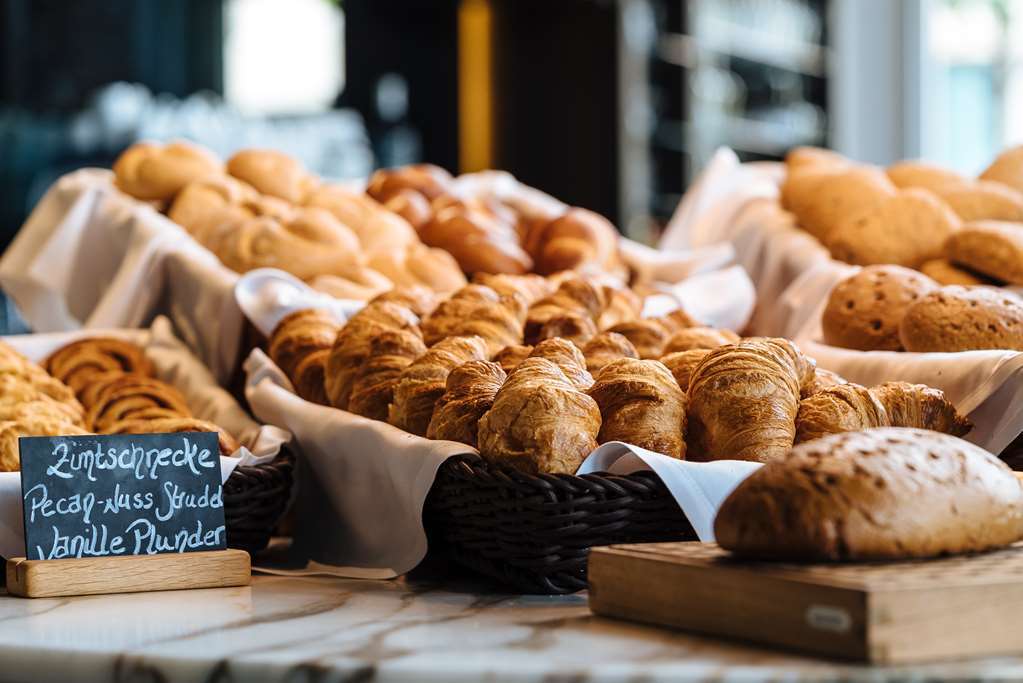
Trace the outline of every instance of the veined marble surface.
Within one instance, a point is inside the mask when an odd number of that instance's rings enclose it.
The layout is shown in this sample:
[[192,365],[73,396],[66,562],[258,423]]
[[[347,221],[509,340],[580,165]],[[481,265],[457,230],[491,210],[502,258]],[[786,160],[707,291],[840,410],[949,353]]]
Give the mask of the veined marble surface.
[[337,681],[609,681],[815,679],[883,680],[887,678],[1023,678],[1023,659],[981,660],[897,669],[876,669],[824,661],[595,617],[587,610],[585,594],[562,597],[514,596],[453,590],[435,584],[406,581],[364,581],[317,577],[256,576],[251,587],[89,597],[31,600],[0,596],[0,681],[287,681],[291,683]]

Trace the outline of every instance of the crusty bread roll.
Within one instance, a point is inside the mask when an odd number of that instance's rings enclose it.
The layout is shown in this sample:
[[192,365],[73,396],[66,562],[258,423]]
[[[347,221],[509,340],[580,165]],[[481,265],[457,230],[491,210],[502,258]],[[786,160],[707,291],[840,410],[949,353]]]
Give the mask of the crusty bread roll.
[[899,329],[900,340],[907,351],[920,352],[950,352],[987,349],[1004,349],[1023,350],[1023,300],[1008,291],[984,287],[969,288],[957,286],[945,286],[924,296],[907,308]]
[[800,227],[824,242],[847,216],[868,209],[894,194],[895,188],[880,169],[866,166],[813,165],[788,173],[781,189],[781,202],[783,207],[793,213]]
[[965,222],[980,220],[1015,221],[1023,221],[1023,193],[1001,183],[987,180],[975,180],[940,186],[931,190],[944,202]]
[[305,169],[299,161],[288,155],[274,150],[246,149],[238,152],[228,159],[226,166],[228,174],[247,183],[263,194],[274,196],[294,204],[300,204],[309,192],[318,184],[316,178]]
[[223,165],[219,158],[206,148],[187,141],[179,140],[164,144],[150,142],[135,143],[123,152],[113,164],[116,186],[125,193],[140,200],[153,201],[169,201],[189,183],[204,177],[222,173]]
[[658,361],[624,358],[611,362],[602,369],[587,393],[597,402],[603,420],[597,438],[599,443],[620,441],[679,459],[684,459],[686,452],[685,433],[686,417],[685,396],[669,370]]
[[555,363],[543,358],[528,358],[519,365],[497,392],[492,407],[479,421],[478,442],[481,455],[489,461],[503,463],[531,473],[556,473],[573,474],[587,455],[597,446],[596,437],[601,424],[600,411],[595,401],[585,393],[576,389]]
[[618,232],[608,220],[594,212],[579,208],[571,208],[548,223],[535,225],[526,236],[524,243],[525,249],[533,259],[536,272],[547,275],[566,270],[575,270],[598,274],[621,273],[623,268],[618,251]]
[[695,460],[736,459],[766,462],[785,456],[794,442],[795,424],[801,393],[813,380],[814,364],[790,341],[783,339],[752,339],[711,350],[691,375],[688,393],[688,458]]
[[473,447],[477,446],[478,423],[480,419],[491,407],[497,392],[506,380],[506,374],[498,364],[483,359],[465,363],[455,368],[448,376],[444,394],[438,399],[426,433],[427,438],[457,441]]
[[967,224],[949,238],[945,245],[945,252],[948,259],[954,263],[971,269],[991,278],[1012,284],[1023,285],[1023,224],[989,221],[979,221]]
[[899,326],[908,306],[938,287],[936,282],[918,272],[896,265],[878,265],[867,267],[838,284],[832,289],[822,316],[822,330],[825,344],[864,351],[881,350],[899,350],[903,347],[899,337]]
[[426,353],[427,349],[418,333],[407,329],[385,330],[371,338],[366,359],[357,367],[353,380],[347,408],[352,413],[377,420],[387,421],[396,385],[403,371],[416,359]]
[[1023,144],[1003,151],[980,176],[981,179],[1000,182],[1023,193]]
[[613,332],[605,332],[597,335],[588,341],[582,348],[582,353],[586,360],[586,368],[590,373],[595,374],[612,361],[624,358],[638,359],[639,355],[637,350],[627,338],[620,334]]
[[681,390],[688,392],[692,374],[701,361],[709,354],[710,349],[694,349],[685,351],[676,352],[664,355],[660,360],[671,372]]
[[[1008,545],[1023,538],[1023,487],[1006,465],[981,448],[951,436],[918,429],[886,428],[833,435],[797,446],[787,456],[764,466],[742,482],[722,504],[714,524],[715,539],[724,548],[744,557],[798,561],[894,560],[981,551]],[[927,501],[921,507],[912,501]]]
[[579,390],[586,391],[593,383],[593,378],[586,368],[586,360],[579,348],[568,340],[561,338],[551,338],[539,342],[530,353],[529,358],[544,358],[556,364],[570,382]]

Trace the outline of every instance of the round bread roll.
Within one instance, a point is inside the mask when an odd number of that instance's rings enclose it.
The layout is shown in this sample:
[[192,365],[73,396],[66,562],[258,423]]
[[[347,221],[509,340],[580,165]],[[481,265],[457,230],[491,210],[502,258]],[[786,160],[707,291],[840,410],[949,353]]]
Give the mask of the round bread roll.
[[835,230],[845,217],[873,206],[895,193],[895,188],[881,169],[864,166],[852,166],[816,165],[803,168],[788,174],[781,188],[782,206],[794,214],[800,226],[823,242]]
[[932,190],[945,186],[966,183],[965,178],[953,171],[921,161],[908,160],[895,163],[886,169],[887,176],[897,188],[920,188]]
[[1023,225],[996,221],[978,221],[966,225],[950,237],[945,245],[946,255],[952,262],[964,266],[995,279],[1014,284],[1023,284]]
[[1019,221],[1023,220],[1023,193],[996,181],[979,180],[968,182],[962,182],[938,187],[931,190],[943,201],[964,221],[986,220]]
[[893,560],[982,551],[1006,546],[1023,538],[1023,488],[1011,470],[994,456],[979,447],[952,436],[919,429],[881,428],[830,435],[795,447],[787,457],[765,465],[741,483],[723,503],[715,521],[715,538],[723,548],[745,557],[799,561]]
[[899,337],[905,349],[912,352],[953,352],[988,349],[1002,349],[1023,350],[1023,299],[1009,292],[986,287],[970,288],[958,286],[947,286],[923,296],[907,308],[899,328]]
[[1023,193],[1023,144],[1003,151],[981,175],[981,179],[996,181],[1012,187]]
[[899,338],[899,326],[907,307],[919,298],[938,287],[937,283],[921,273],[900,266],[880,265],[866,267],[851,277],[839,283],[832,290],[822,316],[822,327],[825,344],[864,351],[881,350],[902,350],[902,344]]
[[810,146],[800,146],[792,149],[786,154],[784,160],[786,167],[789,172],[802,168],[813,166],[849,166],[851,162],[841,154],[828,149]]
[[933,259],[921,265],[920,271],[941,285],[962,285],[966,286],[999,285],[997,281],[956,265],[945,259]]
[[210,175],[222,173],[223,167],[219,158],[204,147],[185,141],[175,141],[165,145],[149,142],[136,143],[124,151],[113,164],[116,186],[127,194],[140,200],[153,201],[163,201],[170,200],[189,183]]
[[238,152],[227,161],[226,167],[229,174],[247,183],[263,194],[270,195],[295,204],[301,203],[306,196],[317,184],[316,178],[305,169],[300,162],[286,154],[274,150],[246,149]]

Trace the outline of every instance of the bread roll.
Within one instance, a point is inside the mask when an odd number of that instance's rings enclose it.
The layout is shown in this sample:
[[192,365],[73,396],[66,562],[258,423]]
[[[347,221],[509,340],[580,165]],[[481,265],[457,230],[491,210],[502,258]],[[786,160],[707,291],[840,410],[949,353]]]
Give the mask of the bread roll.
[[414,435],[425,436],[437,402],[445,392],[448,375],[456,367],[474,360],[485,360],[487,356],[487,344],[480,336],[465,337],[449,337],[435,344],[403,370],[394,387],[393,400],[389,408],[388,422]]
[[880,169],[863,166],[826,166],[814,165],[789,173],[781,187],[781,198],[782,206],[793,213],[800,227],[824,242],[847,216],[873,207],[894,194],[895,188]]
[[413,246],[421,243],[411,225],[398,215],[388,211],[370,197],[352,191],[340,185],[325,184],[309,192],[305,198],[304,205],[326,209],[340,221],[354,231],[360,242],[363,252],[369,261],[391,255],[402,255]]
[[553,338],[541,341],[532,350],[529,357],[534,358],[544,358],[556,364],[575,388],[585,392],[593,383],[593,378],[586,368],[586,360],[579,348],[567,340],[560,338]]
[[730,330],[705,327],[694,327],[677,331],[669,338],[663,351],[665,355],[679,351],[698,349],[709,349],[724,345],[738,343],[740,336]]
[[366,265],[380,273],[393,283],[397,287],[415,287],[424,286],[441,295],[449,295],[466,285],[467,281],[456,261],[448,252],[416,242],[405,247],[388,250],[377,250],[367,255]]
[[[934,259],[924,263],[920,268],[920,272],[932,279],[940,285],[954,285],[973,286],[990,285],[997,286],[1001,283],[991,278],[956,265],[945,259]],[[948,247],[948,242],[946,242],[946,250]],[[956,234],[950,240],[954,239]]]
[[658,361],[624,358],[611,362],[602,369],[588,393],[596,402],[600,410],[602,422],[597,438],[599,443],[620,441],[679,459],[684,459],[686,454],[685,431],[686,417],[685,396],[669,370]]
[[546,275],[566,270],[577,270],[599,274],[622,272],[622,266],[618,250],[618,232],[608,220],[594,212],[579,208],[572,208],[548,223],[535,225],[525,238],[525,248],[532,258],[537,272]]
[[350,412],[372,419],[383,421],[388,419],[390,405],[393,399],[394,389],[403,371],[416,359],[426,353],[427,348],[416,331],[406,330],[388,330],[380,333],[371,339],[367,356],[356,370],[347,408]]
[[171,199],[189,183],[204,177],[222,173],[222,163],[213,153],[205,148],[190,142],[179,140],[165,145],[151,142],[141,142],[133,144],[120,155],[113,165],[116,186],[125,193],[137,199],[148,201],[166,201]]
[[413,164],[400,167],[376,170],[371,176],[365,192],[378,201],[385,202],[406,191],[412,191],[421,195],[428,201],[434,200],[449,190],[453,179],[449,173],[441,167],[430,164]]
[[981,221],[967,224],[962,229],[951,236],[946,243],[945,250],[948,259],[954,263],[971,269],[991,278],[1012,284],[1023,285],[1023,224],[990,221]]
[[888,177],[897,188],[920,188],[932,191],[951,185],[960,185],[967,182],[963,176],[955,172],[926,162],[909,160],[898,162],[888,167],[886,173]]
[[1000,182],[1023,193],[1023,144],[1003,151],[980,176],[981,179]]
[[686,351],[676,352],[663,356],[660,360],[671,372],[681,390],[687,392],[689,388],[692,373],[703,359],[708,355],[710,349],[696,349]]
[[586,368],[590,373],[595,374],[612,361],[624,358],[638,359],[639,355],[637,350],[627,338],[620,334],[613,332],[604,332],[590,339],[582,349],[582,353],[586,360]]
[[295,159],[281,152],[272,150],[247,149],[238,152],[228,159],[226,167],[229,174],[247,183],[263,194],[270,195],[295,204],[301,203],[309,192],[317,185],[316,179]]
[[937,284],[918,272],[895,265],[867,266],[854,275],[839,283],[832,289],[822,316],[823,340],[830,345],[866,351],[879,350],[899,350],[903,347],[899,337],[899,326],[907,308],[926,294],[937,289]]
[[429,222],[420,229],[419,236],[426,245],[444,249],[452,254],[464,272],[472,274],[477,272],[522,274],[530,272],[533,266],[532,260],[519,244],[514,232],[486,214],[478,211],[465,211],[452,207],[435,214]]
[[401,189],[383,203],[386,209],[397,214],[418,230],[429,221],[433,214],[430,202],[419,192],[409,189]]
[[[743,481],[722,504],[714,524],[715,538],[722,547],[744,557],[800,561],[893,560],[982,551],[1011,544],[1023,537],[1023,488],[1008,467],[982,449],[952,436],[916,429],[886,428],[833,435],[797,446],[788,456],[768,464]],[[925,507],[911,502],[926,501]]]
[[478,437],[480,454],[488,461],[507,464],[530,473],[552,473],[573,474],[587,455],[597,446],[596,436],[602,423],[597,403],[585,393],[577,390],[555,363],[543,358],[528,358],[511,374],[496,395],[491,409],[480,419]]
[[1023,221],[1023,193],[999,182],[983,180],[964,181],[935,188],[931,190],[943,201],[965,222],[980,220],[1015,221]]
[[918,352],[950,352],[987,349],[1004,349],[1023,350],[1023,300],[1009,292],[985,287],[971,288],[947,286],[926,295],[907,308],[899,329],[900,340],[907,351]]
[[506,380],[506,374],[498,364],[483,360],[466,362],[452,370],[447,379],[444,394],[438,399],[426,434],[427,438],[457,441],[476,448],[477,444],[478,423],[480,419],[491,407],[497,392]]
[[105,372],[118,371],[153,376],[153,367],[142,348],[130,342],[110,337],[94,337],[73,342],[52,353],[43,363],[43,368],[52,376],[69,387],[77,396],[94,377]]
[[814,362],[805,357],[793,343],[784,339],[753,339],[711,350],[691,375],[688,393],[688,458],[696,460],[736,459],[768,462],[785,456],[794,442],[796,417],[802,389],[813,381]]

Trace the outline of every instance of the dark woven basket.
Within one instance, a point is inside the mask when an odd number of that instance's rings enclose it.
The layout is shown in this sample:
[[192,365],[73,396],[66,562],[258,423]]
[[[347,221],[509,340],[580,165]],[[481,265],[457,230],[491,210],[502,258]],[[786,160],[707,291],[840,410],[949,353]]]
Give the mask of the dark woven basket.
[[293,479],[294,461],[290,451],[282,450],[281,454],[271,463],[254,466],[238,466],[223,485],[228,546],[254,553],[264,549],[268,544],[273,531],[283,516],[290,498]]
[[571,593],[587,588],[586,563],[590,547],[620,543],[695,540],[695,532],[660,479],[649,471],[622,476],[603,473],[578,476],[564,475],[530,475],[508,467],[489,464],[473,456],[457,456],[446,461],[440,469],[425,505],[424,518],[432,549],[439,546],[453,560],[524,593],[551,594]]

